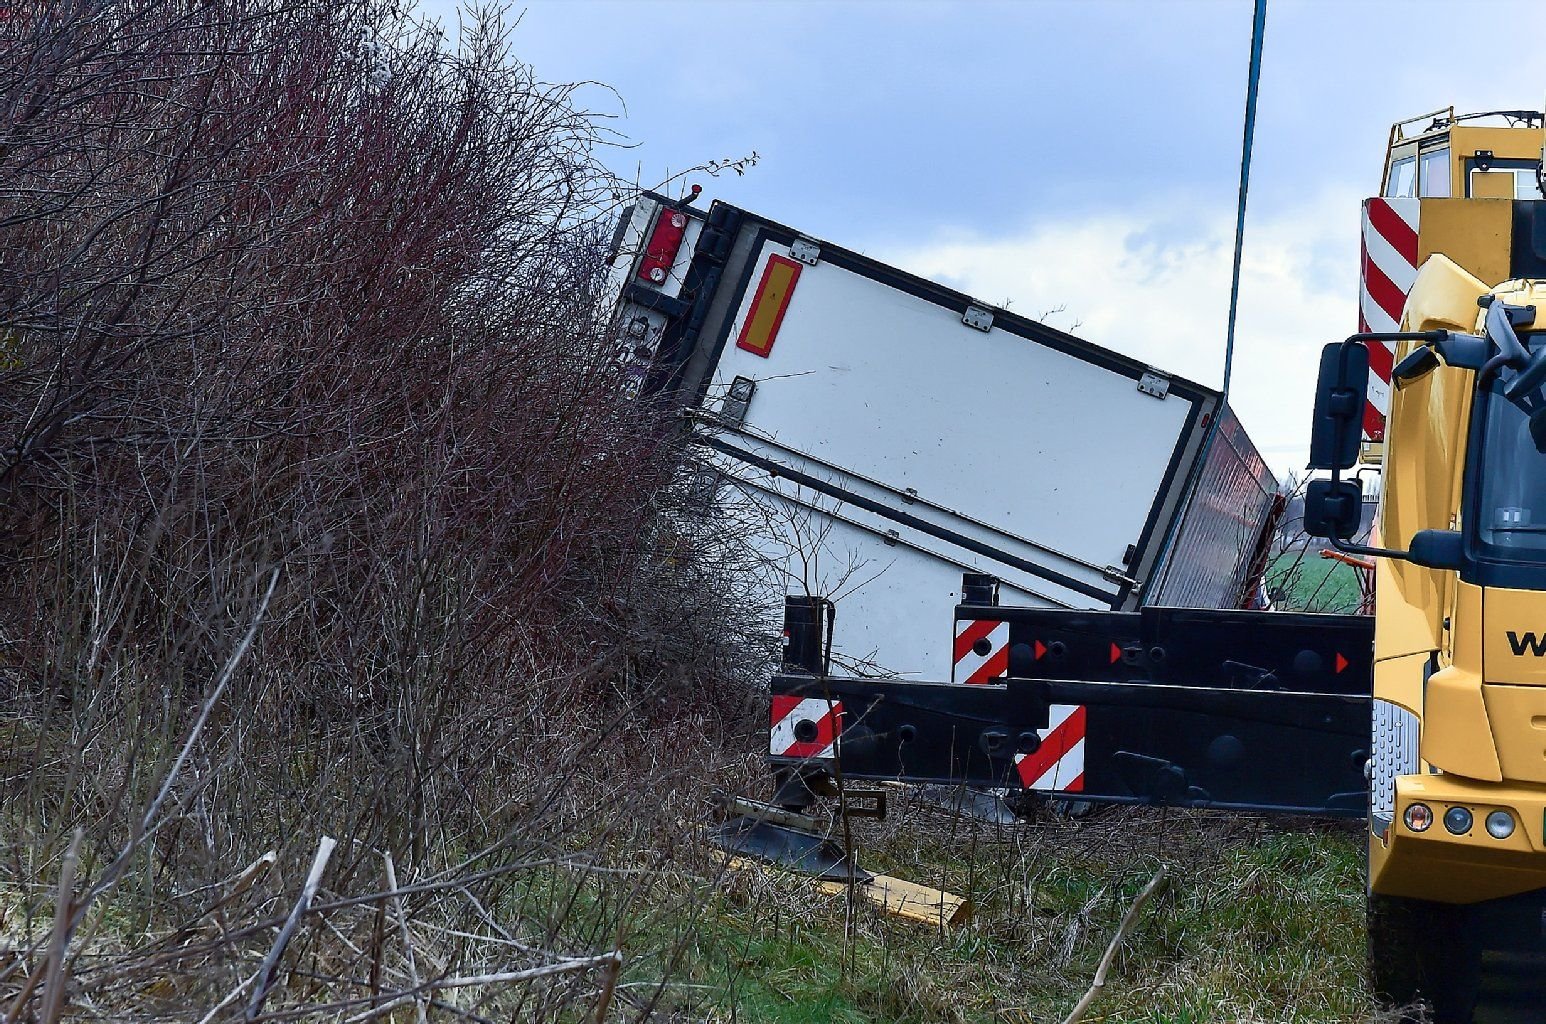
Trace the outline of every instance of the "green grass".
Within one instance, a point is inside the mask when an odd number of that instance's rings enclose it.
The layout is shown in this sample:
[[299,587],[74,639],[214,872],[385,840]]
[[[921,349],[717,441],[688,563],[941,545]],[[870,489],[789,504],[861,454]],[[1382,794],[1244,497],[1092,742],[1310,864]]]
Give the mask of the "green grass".
[[1306,552],[1286,551],[1279,554],[1268,568],[1265,581],[1269,593],[1274,595],[1278,606],[1285,610],[1346,613],[1356,612],[1360,606],[1359,570],[1338,560],[1320,557],[1319,548],[1313,547]]
[[1060,821],[1006,828],[967,824],[916,806],[861,835],[861,865],[972,897],[977,911],[972,925],[943,933],[884,916],[864,902],[848,909],[844,898],[820,895],[806,879],[772,869],[726,872],[694,912],[695,926],[682,953],[675,1008],[691,1019],[756,1022],[1020,1022],[1061,1020],[1085,990],[1124,911],[1161,863],[1167,866],[1172,884],[1153,901],[1119,955],[1105,989],[1086,1020],[1141,1024],[1201,1021],[1369,1021],[1373,1008],[1363,988],[1363,849],[1358,827],[1308,823],[1288,826],[1195,813],[1118,809],[1084,822]]

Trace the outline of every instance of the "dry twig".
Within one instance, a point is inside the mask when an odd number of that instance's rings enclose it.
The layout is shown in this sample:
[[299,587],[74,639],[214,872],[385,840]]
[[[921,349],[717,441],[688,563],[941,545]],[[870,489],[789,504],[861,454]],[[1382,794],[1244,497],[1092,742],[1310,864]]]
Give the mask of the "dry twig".
[[310,870],[298,899],[258,972],[258,981],[246,1011],[246,1019],[250,1021],[258,1016],[272,986],[278,964],[304,913],[311,904],[336,843],[332,837],[322,836]]
[[1143,908],[1154,894],[1164,885],[1168,876],[1167,869],[1162,865],[1147,885],[1140,892],[1129,907],[1102,958],[1090,987],[1065,1019],[1062,1024],[1075,1024],[1083,1018],[1088,1009],[1103,989],[1108,971],[1120,944],[1133,929]]

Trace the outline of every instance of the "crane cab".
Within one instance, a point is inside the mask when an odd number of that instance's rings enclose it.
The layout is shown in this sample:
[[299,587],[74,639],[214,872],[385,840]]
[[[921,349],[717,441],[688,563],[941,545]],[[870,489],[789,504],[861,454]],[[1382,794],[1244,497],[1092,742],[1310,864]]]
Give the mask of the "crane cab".
[[1543,115],[1538,111],[1496,111],[1457,115],[1451,107],[1392,125],[1379,195],[1384,198],[1471,198],[1542,200]]
[[[1546,140],[1546,117],[1539,111],[1499,111],[1457,115],[1449,108],[1396,123],[1390,131],[1379,192],[1363,204],[1358,331],[1396,332],[1419,268],[1434,254],[1442,254],[1490,288],[1512,279],[1546,279],[1546,217],[1541,188],[1543,144]],[[1383,462],[1386,411],[1390,402],[1394,347],[1376,341],[1371,348],[1371,376],[1363,420],[1363,461],[1372,464]]]

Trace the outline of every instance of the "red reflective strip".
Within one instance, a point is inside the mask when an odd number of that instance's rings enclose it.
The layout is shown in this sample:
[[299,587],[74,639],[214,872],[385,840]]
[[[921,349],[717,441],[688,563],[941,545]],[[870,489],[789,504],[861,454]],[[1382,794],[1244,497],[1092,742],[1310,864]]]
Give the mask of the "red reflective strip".
[[1063,722],[1046,737],[1038,749],[1021,760],[1017,766],[1022,786],[1029,787],[1048,771],[1084,737],[1086,725],[1086,708],[1081,705]]
[[1383,199],[1371,199],[1366,206],[1371,227],[1383,238],[1414,268],[1417,264],[1419,252],[1418,233]]
[[1121,658],[1122,652],[1119,646],[1114,641],[1110,645],[1109,663],[1114,664]]
[[1040,660],[1046,654],[1047,650],[1046,646],[1041,641],[1037,640],[1033,643],[1034,660]]
[[1371,372],[1375,374],[1383,381],[1390,382],[1392,375],[1394,361],[1392,348],[1385,342],[1372,341],[1366,345],[1369,353],[1369,360]]
[[[1383,441],[1385,417],[1370,400],[1366,399],[1362,421],[1363,434],[1371,441]],[[1358,332],[1369,333],[1371,329],[1360,301],[1358,315]],[[1360,268],[1367,268],[1370,264],[1367,248],[1367,242],[1361,236],[1360,245]],[[1365,281],[1360,280],[1360,288],[1366,287]],[[1389,375],[1384,378],[1388,381]]]
[[970,675],[965,681],[969,684],[984,683],[1000,677],[1007,672],[1009,652],[1007,646],[998,649],[991,654],[986,662]]
[[1062,787],[1063,791],[1082,792],[1085,784],[1084,779],[1084,775],[1082,772],[1066,785]]
[[[776,756],[793,757],[811,757],[821,754],[833,743],[840,730],[841,702],[834,702],[828,711],[824,711],[815,721],[817,729],[817,738],[811,741],[793,741],[785,750],[777,752]],[[793,698],[797,704],[801,698]],[[785,717],[789,714],[786,710]]]
[[1366,290],[1380,308],[1400,326],[1406,296],[1372,260],[1366,259],[1364,265],[1364,285]]
[[802,700],[800,696],[786,695],[774,695],[771,701],[771,724],[775,727],[792,713],[798,706]]
[[1339,652],[1335,654],[1335,673],[1340,674],[1349,666],[1350,662]]
[[976,641],[987,636],[1000,625],[999,621],[982,619],[972,621],[955,637],[953,663],[959,663],[970,653]]

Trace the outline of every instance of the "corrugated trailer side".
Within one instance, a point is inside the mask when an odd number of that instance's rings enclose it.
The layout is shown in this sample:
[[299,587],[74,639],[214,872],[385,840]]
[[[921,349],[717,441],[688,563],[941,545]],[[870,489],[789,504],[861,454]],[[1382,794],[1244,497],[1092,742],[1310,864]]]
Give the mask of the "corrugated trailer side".
[[1261,566],[1257,557],[1269,541],[1278,502],[1278,482],[1232,409],[1227,407],[1166,552],[1160,572],[1142,599],[1143,604],[1199,608],[1236,608],[1250,606]]

